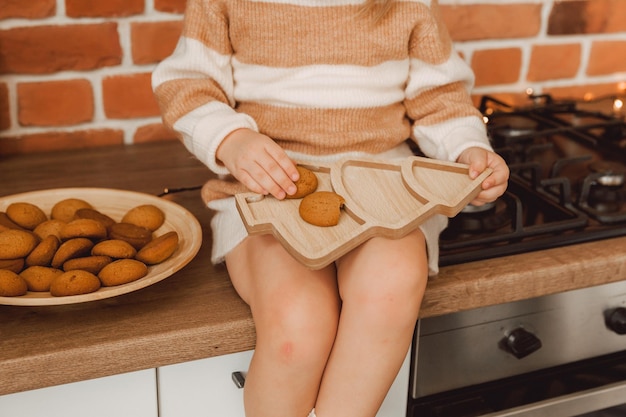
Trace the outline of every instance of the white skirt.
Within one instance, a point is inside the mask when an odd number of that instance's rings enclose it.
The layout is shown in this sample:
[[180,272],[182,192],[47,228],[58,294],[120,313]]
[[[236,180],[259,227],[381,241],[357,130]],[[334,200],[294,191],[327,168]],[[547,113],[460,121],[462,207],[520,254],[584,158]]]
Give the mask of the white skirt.
[[[237,210],[234,196],[210,201],[206,206],[215,213],[211,221],[213,241],[211,261],[215,264],[222,263],[226,255],[248,236],[247,230]],[[438,274],[439,248],[439,235],[446,227],[449,219],[443,215],[433,215],[418,227],[425,236],[430,276]],[[391,161],[403,159],[414,154],[408,146],[403,144],[393,149],[377,155],[354,153],[320,157],[315,157],[288,152],[292,160],[305,161],[313,165],[317,164],[324,165],[344,157],[359,158],[373,158]]]

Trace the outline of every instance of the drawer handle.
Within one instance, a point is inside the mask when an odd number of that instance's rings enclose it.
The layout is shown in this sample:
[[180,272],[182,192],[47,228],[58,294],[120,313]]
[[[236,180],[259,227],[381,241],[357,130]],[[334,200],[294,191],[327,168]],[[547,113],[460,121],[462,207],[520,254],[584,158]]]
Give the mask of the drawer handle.
[[231,376],[233,381],[237,388],[241,389],[244,387],[245,383],[245,376],[242,372],[238,371],[234,371]]

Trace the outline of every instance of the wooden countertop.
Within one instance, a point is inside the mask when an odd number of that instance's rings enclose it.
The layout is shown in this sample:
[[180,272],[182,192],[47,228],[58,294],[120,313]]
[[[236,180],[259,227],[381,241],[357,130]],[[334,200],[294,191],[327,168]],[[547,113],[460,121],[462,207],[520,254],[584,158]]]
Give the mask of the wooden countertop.
[[[203,206],[196,189],[169,195],[165,197],[185,207],[197,217],[202,226],[204,237],[200,251],[191,263],[174,275],[154,285],[129,294],[103,300],[72,305],[37,307],[0,306],[0,395],[204,358],[253,349],[255,341],[254,327],[249,310],[234,291],[224,267],[210,265],[210,211]],[[617,281],[626,279],[626,237],[607,240],[441,268],[441,274],[429,282],[421,313],[422,318]],[[157,195],[165,188],[201,186],[212,175],[176,141],[152,144],[112,147],[21,156],[0,156],[1,195],[52,188],[75,187],[99,187],[131,190]]]

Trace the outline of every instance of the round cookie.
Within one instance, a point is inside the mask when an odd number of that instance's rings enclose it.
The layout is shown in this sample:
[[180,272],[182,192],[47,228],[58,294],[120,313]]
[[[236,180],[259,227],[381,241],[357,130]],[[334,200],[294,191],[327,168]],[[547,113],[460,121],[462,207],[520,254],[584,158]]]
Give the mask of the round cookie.
[[101,283],[97,276],[89,272],[81,270],[72,270],[63,273],[52,280],[50,287],[50,294],[53,296],[68,296],[86,294],[97,291],[101,287]]
[[13,259],[26,257],[37,245],[39,242],[38,236],[31,232],[25,230],[11,229],[0,232],[0,259]]
[[112,262],[112,258],[105,256],[101,256],[98,255],[94,256],[90,256],[75,258],[69,260],[63,263],[62,269],[65,271],[76,270],[76,269],[83,270],[90,272],[95,275],[96,275],[107,265]]
[[82,237],[97,241],[107,238],[107,228],[100,222],[93,219],[76,219],[67,223],[60,231],[61,240],[65,240]]
[[67,260],[75,258],[89,255],[94,245],[92,241],[86,238],[74,238],[64,242],[60,245],[51,262],[52,267],[60,269]]
[[104,286],[115,286],[124,284],[135,281],[147,275],[148,271],[148,267],[143,263],[137,260],[131,259],[119,259],[105,266],[98,275],[98,277]]
[[19,274],[23,269],[25,264],[25,262],[24,258],[19,258],[15,259],[5,259],[7,260],[0,259],[0,270],[3,269],[12,271]]
[[342,196],[330,191],[319,191],[304,197],[299,206],[299,213],[302,219],[313,225],[324,227],[334,226],[338,224],[340,216],[341,208],[344,204],[345,200]]
[[49,220],[42,222],[32,231],[42,239],[50,235],[54,235],[60,239],[60,231],[67,223],[57,219],[49,219]]
[[123,240],[117,239],[110,239],[99,242],[92,248],[91,253],[93,255],[98,255],[107,256],[116,259],[134,258],[138,251],[129,243]]
[[39,224],[49,219],[48,218],[41,208],[31,203],[25,202],[16,202],[9,205],[6,209],[6,214],[10,220],[25,229],[32,230]]
[[42,292],[49,291],[52,280],[63,273],[63,271],[55,268],[40,266],[30,266],[21,272],[19,275],[26,281],[29,291],[38,292]]
[[53,258],[61,243],[57,237],[53,235],[48,235],[46,238],[42,239],[39,243],[30,253],[25,260],[25,266],[49,266],[51,263]]
[[123,240],[129,243],[137,250],[141,249],[145,245],[152,240],[152,233],[149,229],[129,223],[117,223],[110,227],[109,232],[109,237],[112,239],[116,239]]
[[23,229],[23,228],[14,222],[7,216],[6,212],[0,212],[0,232],[5,230],[14,229]]
[[122,218],[121,223],[128,223],[145,228],[153,232],[157,230],[165,221],[165,215],[161,209],[151,204],[146,204],[144,205],[137,206],[129,210]]
[[0,296],[7,297],[11,297],[20,296],[26,294],[28,290],[27,284],[25,280],[17,274],[15,272],[3,269],[0,269]]
[[312,193],[317,190],[318,184],[318,180],[316,174],[312,171],[308,169],[298,165],[296,167],[299,173],[299,179],[295,183],[297,190],[294,194],[285,196],[288,199],[293,199],[302,198]]
[[91,204],[81,199],[75,198],[68,198],[63,200],[59,201],[52,207],[51,212],[51,219],[57,219],[63,221],[67,223],[74,219],[76,211],[82,208],[93,208]]
[[171,256],[177,249],[179,241],[178,235],[176,231],[170,231],[154,239],[138,251],[135,258],[136,259],[146,264],[151,265],[161,263]]
[[94,209],[90,208],[81,208],[76,211],[74,217],[76,219],[90,219],[98,221],[103,224],[107,228],[108,228],[117,222],[107,215],[100,212]]

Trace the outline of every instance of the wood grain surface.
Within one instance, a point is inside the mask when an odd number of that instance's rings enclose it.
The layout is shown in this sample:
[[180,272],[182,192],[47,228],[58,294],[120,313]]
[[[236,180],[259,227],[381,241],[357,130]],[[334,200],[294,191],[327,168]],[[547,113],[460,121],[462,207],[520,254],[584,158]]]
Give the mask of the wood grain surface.
[[[211,247],[210,214],[200,199],[199,190],[191,190],[165,196],[193,213],[202,226],[203,240],[199,253],[189,264],[168,279],[134,292],[103,300],[73,305],[49,306],[0,306],[0,395],[253,349],[255,341],[254,327],[249,309],[234,291],[224,266],[212,266],[209,260]],[[421,310],[422,318],[626,279],[626,237],[446,267],[429,282]],[[182,188],[200,186],[212,175],[177,142],[162,143],[17,156],[0,156],[1,195],[59,187],[99,187],[123,189],[157,195],[165,188]]]
[[316,175],[318,182],[317,191],[329,191],[338,194],[345,201],[339,210],[339,220],[336,225],[320,227],[304,220],[299,213],[301,199],[278,200],[270,196],[264,196],[252,193],[243,193],[236,195],[237,207],[249,234],[273,234],[294,257],[309,268],[318,269],[325,267],[375,235],[399,239],[417,228],[432,215],[441,214],[451,217],[456,215],[480,192],[482,182],[491,172],[490,168],[474,179],[470,179],[467,165],[429,159],[415,156],[392,162],[347,158],[326,166],[313,166],[302,164]]

